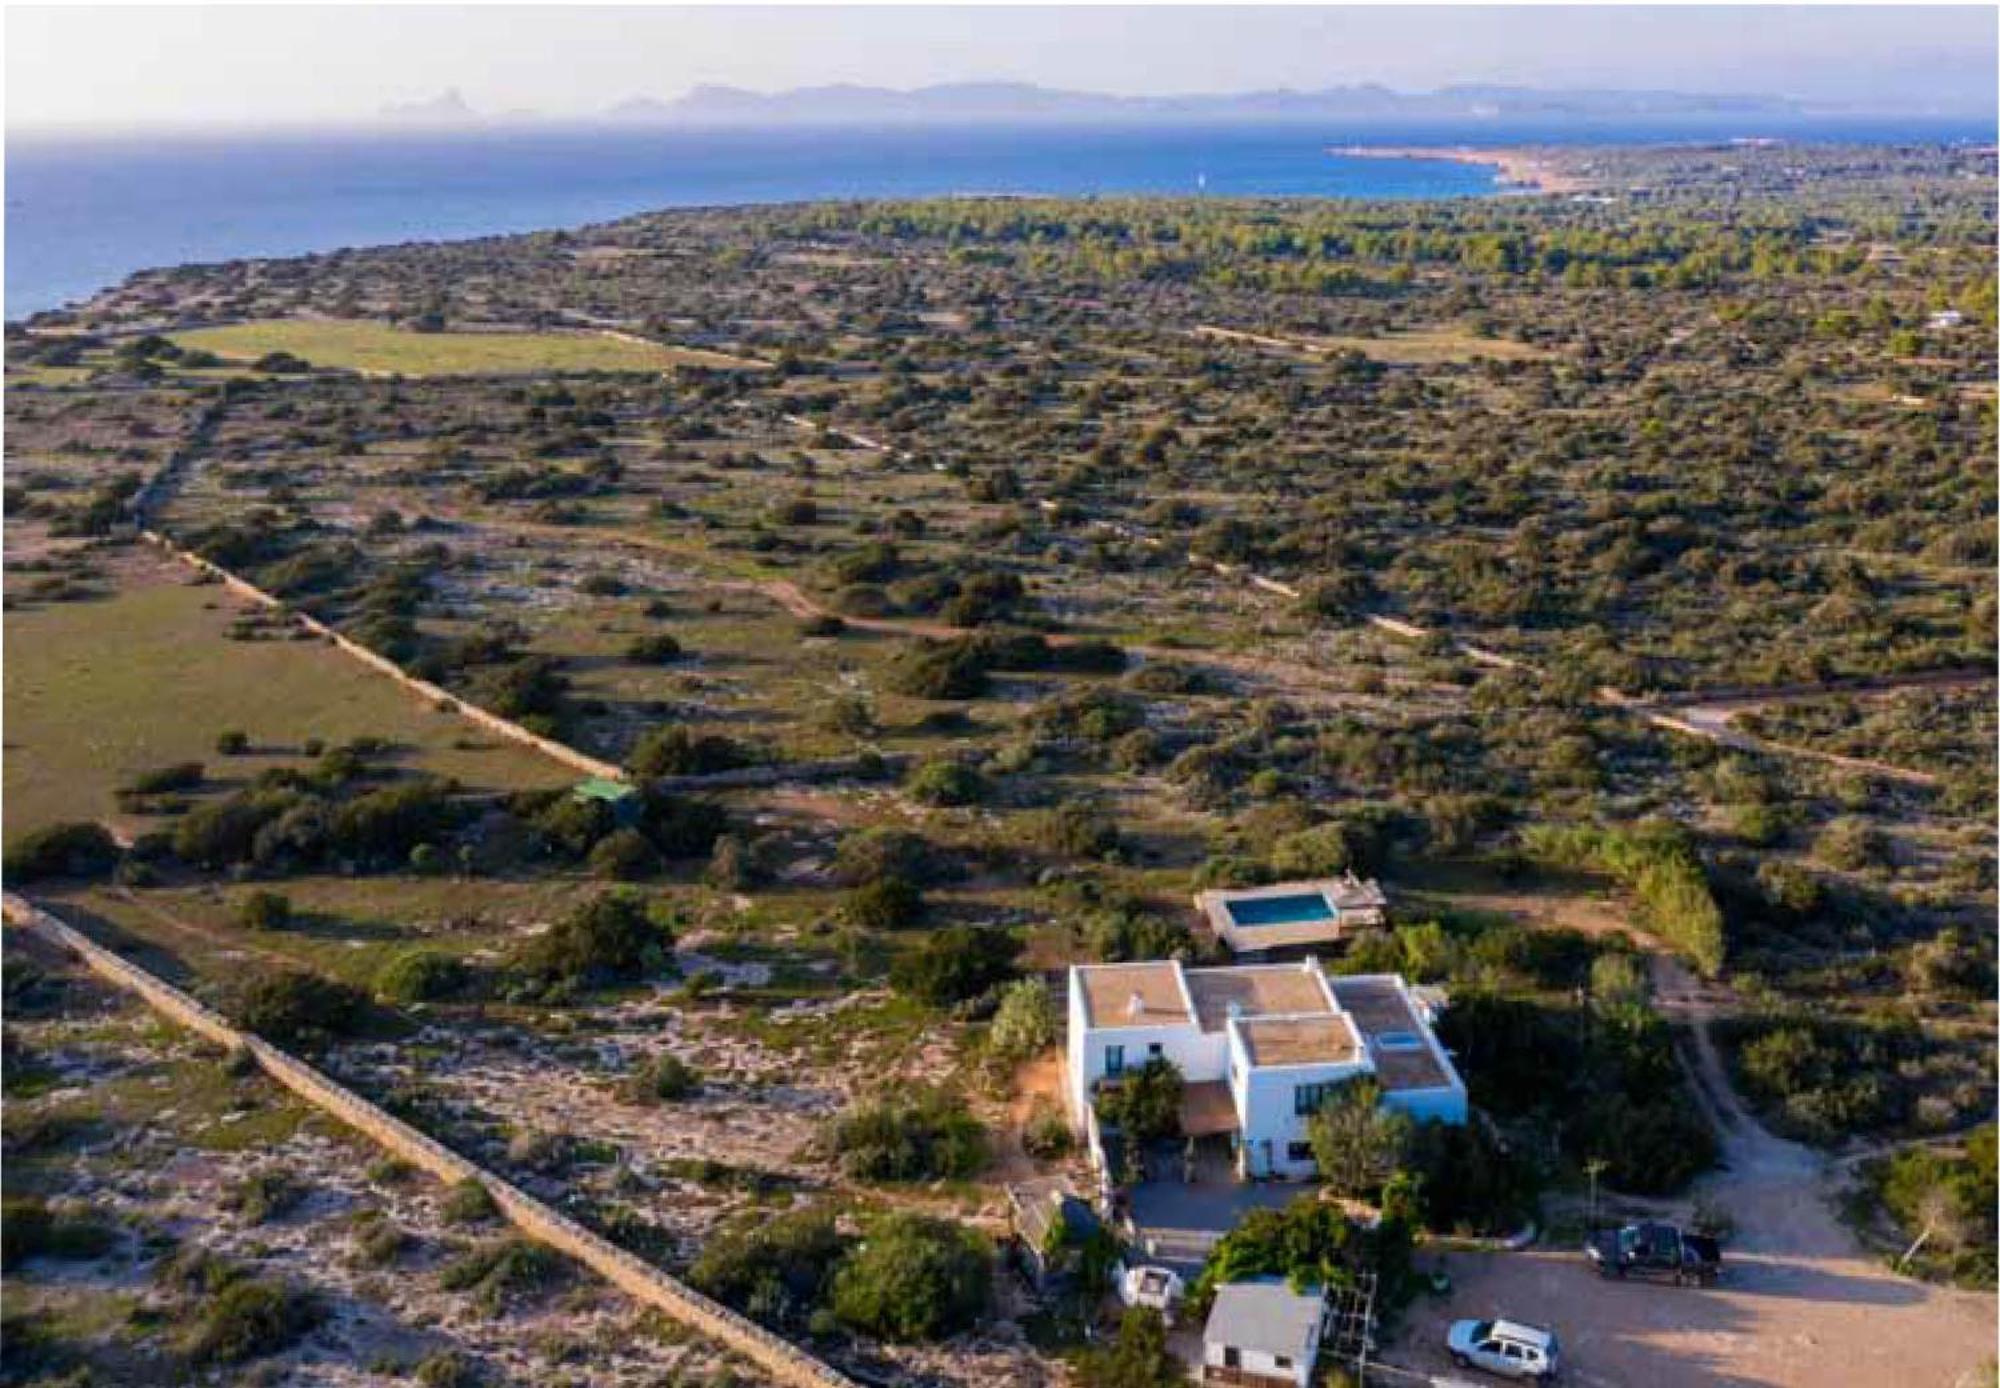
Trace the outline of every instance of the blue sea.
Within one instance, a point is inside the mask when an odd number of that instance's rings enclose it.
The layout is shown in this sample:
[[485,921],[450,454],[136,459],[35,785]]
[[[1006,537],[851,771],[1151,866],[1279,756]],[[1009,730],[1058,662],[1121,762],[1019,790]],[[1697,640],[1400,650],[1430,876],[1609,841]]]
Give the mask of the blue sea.
[[1991,132],[1961,123],[1905,122],[1895,125],[1738,130],[1714,124],[1629,129],[1489,125],[1341,128],[1335,125],[1239,125],[1192,128],[674,130],[540,126],[418,134],[394,132],[97,138],[10,136],[6,148],[5,316],[14,319],[80,299],[142,268],[420,240],[443,240],[585,224],[657,208],[964,193],[1231,195],[1397,199],[1478,196],[1495,191],[1494,169],[1444,161],[1340,157],[1329,146],[1622,141],[1764,135],[1880,140],[1991,139]]

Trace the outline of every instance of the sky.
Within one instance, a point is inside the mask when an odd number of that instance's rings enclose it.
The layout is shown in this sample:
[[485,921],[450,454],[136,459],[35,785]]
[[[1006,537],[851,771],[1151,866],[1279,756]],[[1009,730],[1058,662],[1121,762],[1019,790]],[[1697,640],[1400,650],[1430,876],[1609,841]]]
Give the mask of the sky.
[[1206,93],[1373,82],[1411,92],[1460,82],[1765,94],[1884,111],[1960,114],[1993,111],[2000,14],[1995,6],[1210,7],[1204,6],[1001,7],[195,6],[9,6],[5,14],[6,115],[11,129],[372,122],[386,105],[427,100],[453,87],[480,113],[586,117],[629,97],[671,98],[700,83],[768,90],[838,82],[897,87],[993,79],[1120,94]]

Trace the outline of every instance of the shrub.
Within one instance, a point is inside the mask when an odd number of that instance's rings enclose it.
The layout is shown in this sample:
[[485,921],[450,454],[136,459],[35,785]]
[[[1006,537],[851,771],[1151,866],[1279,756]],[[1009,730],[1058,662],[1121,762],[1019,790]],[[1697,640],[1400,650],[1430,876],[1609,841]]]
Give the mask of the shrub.
[[1119,1129],[1135,1147],[1177,1134],[1180,1130],[1179,1113],[1184,1087],[1183,1075],[1173,1063],[1163,1057],[1153,1057],[1136,1070],[1129,1071],[1114,1085],[1101,1086],[1094,1105],[1101,1121]]
[[548,1247],[525,1238],[509,1238],[474,1249],[442,1268],[438,1282],[445,1291],[473,1291],[482,1307],[496,1312],[514,1300],[552,1288],[568,1276],[568,1266],[562,1255]]
[[11,1271],[28,1258],[46,1258],[72,1260],[99,1258],[118,1244],[117,1229],[92,1219],[88,1214],[60,1206],[52,1207],[33,1197],[9,1197],[0,1203],[0,1270]]
[[1411,1235],[1407,1222],[1388,1211],[1373,1229],[1362,1226],[1335,1203],[1305,1194],[1281,1208],[1262,1208],[1251,1211],[1215,1245],[1190,1292],[1190,1306],[1206,1304],[1216,1286],[1257,1277],[1277,1277],[1301,1284],[1351,1284],[1355,1273],[1375,1271],[1386,1296],[1401,1297],[1409,1266]]
[[224,755],[240,755],[246,753],[249,748],[248,734],[239,730],[229,730],[218,735],[215,746],[218,753]]
[[1536,1175],[1530,1163],[1510,1151],[1494,1134],[1489,1123],[1477,1119],[1457,1125],[1432,1120],[1413,1125],[1403,1150],[1406,1167],[1419,1178],[1420,1200],[1428,1227],[1439,1232],[1474,1235],[1500,1235],[1515,1232],[1531,1214],[1536,1192]]
[[1105,1347],[1089,1349],[1077,1358],[1074,1382],[1078,1388],[1182,1388],[1188,1381],[1186,1366],[1168,1349],[1165,1323],[1159,1312],[1149,1307],[1131,1307],[1121,1313],[1115,1339]]
[[1067,1116],[1059,1103],[1043,1099],[1037,1102],[1023,1128],[1021,1139],[1023,1149],[1032,1157],[1043,1160],[1053,1160],[1068,1154],[1074,1143],[1074,1136]]
[[456,1350],[439,1350],[428,1355],[417,1364],[414,1373],[415,1381],[423,1388],[477,1388],[484,1381],[476,1361]]
[[667,725],[652,730],[638,741],[628,759],[627,766],[635,775],[646,778],[706,775],[748,766],[752,760],[747,751],[732,739],[718,734],[696,734],[683,725]]
[[237,914],[239,923],[246,929],[261,931],[281,929],[290,924],[293,918],[292,906],[288,897],[281,893],[261,889],[250,892],[240,903]]
[[1076,858],[1105,858],[1120,847],[1120,838],[1114,823],[1094,806],[1076,802],[1068,802],[1034,816],[1028,829],[1033,839],[1043,849],[1065,856]]
[[983,777],[974,769],[956,761],[941,758],[925,761],[914,768],[903,784],[905,792],[920,803],[932,806],[946,807],[976,804],[985,798],[987,788]]
[[1557,1153],[1576,1170],[1593,1158],[1609,1162],[1604,1178],[1612,1188],[1642,1194],[1671,1193],[1715,1161],[1716,1141],[1690,1091],[1664,1020],[1643,1005],[1600,1005],[1585,1011],[1471,990],[1457,996],[1439,1021],[1439,1039],[1454,1053],[1475,1105],[1507,1121],[1513,1130],[1553,1134]]
[[1880,831],[1864,821],[1848,816],[1829,823],[1814,841],[1814,853],[1822,861],[1835,868],[1857,872],[1888,865],[1888,848],[1886,839]]
[[904,877],[887,876],[873,879],[851,889],[842,898],[840,913],[843,919],[861,930],[896,930],[915,924],[924,914],[924,902],[921,891]]
[[909,831],[883,827],[877,827],[852,832],[843,837],[836,851],[833,867],[836,878],[844,884],[854,886],[888,877],[900,877],[920,885],[938,880],[940,864],[937,852],[926,839]]
[[282,1170],[268,1169],[247,1175],[231,1189],[225,1201],[226,1206],[252,1224],[260,1224],[286,1213],[299,1205],[309,1192],[309,1188]]
[[844,1263],[834,1277],[831,1308],[841,1322],[862,1333],[890,1341],[937,1340],[978,1323],[990,1297],[991,1249],[983,1235],[956,1223],[913,1214],[895,1214],[870,1229],[860,1249]]
[[1021,942],[1005,929],[953,925],[928,937],[917,948],[897,959],[891,969],[890,982],[895,989],[936,1005],[947,1005],[975,998],[1012,976],[1015,961],[1022,949]]
[[988,665],[982,653],[969,641],[925,644],[905,653],[891,669],[888,681],[891,691],[908,697],[936,700],[963,700],[981,697],[988,689]]
[[324,1312],[313,1298],[287,1287],[245,1278],[230,1282],[220,1290],[195,1325],[188,1346],[188,1357],[197,1364],[237,1364],[284,1350],[318,1324]]
[[700,1091],[701,1081],[695,1070],[677,1056],[663,1052],[629,1074],[621,1092],[629,1101],[640,1103],[682,1100]]
[[597,876],[619,881],[637,881],[656,874],[662,866],[660,856],[644,835],[631,828],[623,828],[614,831],[598,842],[588,854],[588,867]]
[[525,972],[544,981],[591,985],[634,979],[662,967],[673,942],[671,932],[650,916],[643,898],[631,891],[613,890],[579,905],[547,932],[526,942],[518,954],[518,964]]
[[1308,1119],[1307,1134],[1322,1180],[1339,1195],[1375,1197],[1401,1166],[1413,1127],[1409,1116],[1383,1104],[1381,1086],[1371,1078],[1362,1077],[1340,1085]]
[[353,1034],[366,1015],[367,998],[356,988],[316,973],[301,970],[284,969],[256,972],[238,986],[231,1001],[231,1013],[238,1025],[280,1045],[319,1040],[332,1036]]
[[466,1178],[454,1184],[450,1189],[442,1205],[442,1218],[449,1224],[468,1224],[485,1222],[499,1217],[500,1210],[486,1186],[476,1178]]
[[470,980],[470,971],[461,960],[438,951],[418,948],[406,951],[391,958],[375,973],[374,984],[375,993],[392,1002],[406,1004],[430,1001],[449,996],[463,989]]
[[184,762],[153,769],[137,775],[124,789],[136,795],[154,795],[197,789],[204,781],[204,768],[201,762]]
[[1042,1053],[1055,1044],[1057,1034],[1055,1003],[1046,984],[1040,977],[1018,979],[1004,989],[989,1034],[989,1043],[995,1054],[1009,1061],[1020,1061]]
[[666,633],[652,633],[637,638],[628,647],[626,653],[627,659],[635,663],[654,665],[670,663],[681,658],[684,652],[679,642],[672,636]]
[[1534,826],[1523,837],[1523,847],[1532,856],[1561,867],[1601,869],[1609,872],[1632,889],[1638,901],[1642,923],[1692,959],[1702,974],[1712,977],[1722,969],[1726,951],[1723,917],[1704,870],[1685,832],[1670,824],[1650,822],[1627,829],[1574,826],[1565,828]]
[[842,1170],[852,1178],[873,1181],[926,1181],[970,1176],[982,1167],[987,1157],[984,1130],[967,1109],[962,1098],[943,1090],[912,1086],[855,1105],[835,1119],[830,1134],[831,1145]]
[[824,1209],[804,1209],[784,1213],[748,1212],[731,1219],[705,1241],[688,1274],[690,1282],[699,1290],[767,1324],[783,1328],[801,1327],[826,1300],[836,1267],[847,1247],[838,1234],[833,1213]]
[[4,875],[9,883],[19,884],[50,877],[95,877],[109,871],[117,862],[120,849],[108,830],[94,822],[73,822],[52,825],[22,833],[9,843],[4,854]]

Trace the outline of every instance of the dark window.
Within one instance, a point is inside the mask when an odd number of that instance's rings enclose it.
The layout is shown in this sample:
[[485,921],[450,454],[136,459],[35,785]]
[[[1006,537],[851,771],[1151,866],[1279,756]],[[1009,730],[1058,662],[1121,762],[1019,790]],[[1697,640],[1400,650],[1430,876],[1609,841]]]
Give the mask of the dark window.
[[1341,1088],[1346,1081],[1334,1081],[1295,1086],[1295,1116],[1309,1116],[1317,1112],[1333,1094]]
[[1313,1159],[1313,1152],[1309,1142],[1291,1142],[1288,1146],[1288,1159],[1292,1161],[1308,1161]]
[[1159,1057],[1163,1056],[1164,1050],[1162,1043],[1155,1042],[1148,1045],[1148,1054],[1152,1057]]
[[1106,1047],[1105,1058],[1105,1065],[1106,1073],[1113,1076],[1122,1074],[1124,1067],[1124,1045],[1111,1045]]
[[1240,1367],[1241,1361],[1240,1351],[1234,1347],[1225,1347],[1223,1351],[1223,1362],[1225,1367],[1232,1368]]

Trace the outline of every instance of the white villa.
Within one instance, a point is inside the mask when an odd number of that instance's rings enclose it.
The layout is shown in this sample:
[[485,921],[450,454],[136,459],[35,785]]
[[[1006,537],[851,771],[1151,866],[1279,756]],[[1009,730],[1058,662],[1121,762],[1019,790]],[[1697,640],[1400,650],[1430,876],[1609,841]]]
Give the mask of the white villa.
[[1230,1136],[1239,1176],[1309,1178],[1316,1169],[1307,1139],[1307,1121],[1335,1088],[1370,1074],[1382,1087],[1385,1101],[1418,1118],[1460,1123],[1467,1117],[1467,1090],[1431,1028],[1430,1011],[1397,975],[1327,976],[1313,958],[1301,962],[1190,969],[1175,960],[1071,967],[1069,979],[1066,1088],[1073,1121],[1097,1143],[1092,1097],[1099,1087],[1161,1056],[1175,1064],[1184,1079],[1181,1124],[1187,1137]]

